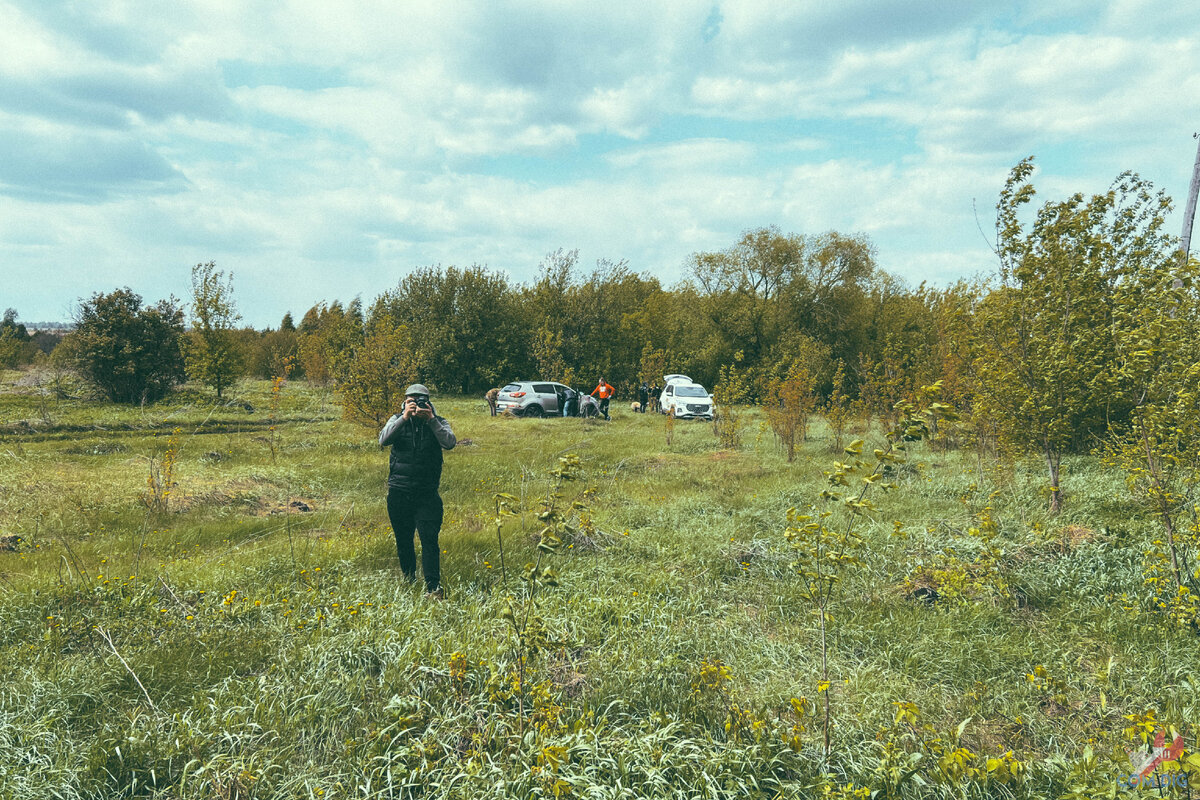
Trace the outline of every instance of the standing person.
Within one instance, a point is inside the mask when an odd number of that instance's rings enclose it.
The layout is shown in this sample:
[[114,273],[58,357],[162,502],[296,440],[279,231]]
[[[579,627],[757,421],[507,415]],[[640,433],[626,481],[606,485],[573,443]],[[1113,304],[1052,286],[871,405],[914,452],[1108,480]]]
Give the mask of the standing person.
[[572,387],[565,387],[560,398],[560,408],[562,417],[576,416],[578,413],[577,407],[579,394]]
[[500,390],[499,388],[492,388],[484,395],[487,401],[490,409],[491,416],[497,416],[497,401]]
[[601,377],[597,386],[590,394],[599,398],[599,403],[600,411],[604,416],[606,420],[611,420],[609,409],[610,401],[615,392],[614,388],[610,385],[606,383],[605,379]]
[[646,382],[644,380],[640,385],[638,390],[639,406],[639,413],[645,413],[648,402],[650,390]]
[[402,573],[411,583],[416,581],[416,557],[414,543],[414,530],[420,536],[422,569],[427,596],[440,599],[444,596],[440,581],[440,553],[438,537],[443,519],[443,503],[438,492],[443,463],[442,451],[453,449],[457,439],[445,418],[437,415],[430,401],[428,387],[414,383],[406,389],[402,413],[391,417],[379,434],[380,447],[390,446],[387,509],[393,531]]
[[660,410],[660,405],[661,389],[656,383],[651,387],[649,396],[653,404],[653,410],[657,412]]

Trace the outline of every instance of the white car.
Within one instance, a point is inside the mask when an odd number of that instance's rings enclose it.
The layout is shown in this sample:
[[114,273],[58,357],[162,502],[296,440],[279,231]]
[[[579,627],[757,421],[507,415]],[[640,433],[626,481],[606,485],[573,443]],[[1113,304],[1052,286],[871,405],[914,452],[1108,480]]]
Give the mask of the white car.
[[714,403],[712,397],[703,386],[692,381],[688,376],[680,374],[664,375],[664,385],[660,399],[660,411],[664,414],[670,414],[679,419],[703,419],[712,421],[714,417]]

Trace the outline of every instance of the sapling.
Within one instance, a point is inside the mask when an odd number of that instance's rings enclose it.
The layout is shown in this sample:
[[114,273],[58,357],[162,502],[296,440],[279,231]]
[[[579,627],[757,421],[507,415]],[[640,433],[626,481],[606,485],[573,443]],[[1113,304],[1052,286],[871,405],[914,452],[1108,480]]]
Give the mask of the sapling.
[[953,419],[954,409],[937,401],[941,383],[921,388],[919,394],[926,404],[919,410],[904,400],[894,410],[900,423],[888,433],[883,447],[874,449],[871,457],[863,458],[864,442],[859,438],[844,449],[848,462],[837,461],[825,474],[829,483],[820,496],[832,509],[820,510],[814,505],[808,515],[789,508],[786,536],[796,555],[792,567],[803,581],[802,595],[817,616],[820,641],[821,673],[818,690],[822,696],[823,718],[823,754],[827,763],[831,754],[831,682],[828,659],[829,626],[833,621],[832,608],[838,586],[848,572],[863,563],[864,541],[856,529],[859,522],[876,508],[867,497],[874,486],[886,491],[899,488],[894,479],[897,467],[906,461],[906,443],[928,436],[928,419],[935,414],[944,419]]
[[[577,499],[564,509],[562,491],[565,483],[580,479],[580,463],[577,455],[570,454],[559,457],[557,466],[552,472],[555,482],[550,492],[539,501],[538,521],[542,526],[537,536],[537,555],[534,562],[526,564],[521,577],[525,584],[524,596],[520,598],[507,597],[499,616],[507,622],[513,636],[517,676],[517,693],[519,721],[522,733],[524,729],[528,660],[543,649],[557,645],[541,616],[536,613],[536,603],[542,589],[560,585],[556,573],[542,563],[545,556],[559,551],[564,542],[564,534],[570,534],[574,529],[570,519],[571,513],[585,506]],[[509,495],[495,494],[497,534],[501,549],[502,576],[506,582],[501,531],[503,517],[511,513],[510,503],[515,499]]]

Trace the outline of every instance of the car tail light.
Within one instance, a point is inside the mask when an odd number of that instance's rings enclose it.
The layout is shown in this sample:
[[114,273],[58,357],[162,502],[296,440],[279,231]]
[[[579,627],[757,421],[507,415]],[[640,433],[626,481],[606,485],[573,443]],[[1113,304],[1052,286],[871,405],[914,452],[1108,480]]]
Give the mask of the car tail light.
[[514,392],[509,396],[517,398],[525,396],[526,392],[520,391],[522,392]]

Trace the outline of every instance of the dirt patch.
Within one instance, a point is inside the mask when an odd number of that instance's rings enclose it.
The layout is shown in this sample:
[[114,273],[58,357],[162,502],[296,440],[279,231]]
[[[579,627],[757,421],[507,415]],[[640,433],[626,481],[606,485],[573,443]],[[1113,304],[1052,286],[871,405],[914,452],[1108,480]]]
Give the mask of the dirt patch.
[[319,509],[316,499],[303,496],[281,496],[282,492],[270,481],[251,478],[234,480],[214,488],[207,492],[190,492],[173,497],[173,507],[181,511],[200,505],[231,506],[241,507],[248,514],[261,517],[285,514],[309,514]]
[[1095,530],[1082,525],[1072,524],[1066,526],[1060,531],[1055,544],[1055,549],[1062,554],[1072,553],[1084,544],[1095,541],[1100,537]]
[[0,551],[5,552],[15,552],[19,551],[23,540],[19,535],[6,535],[0,536]]
[[562,691],[565,696],[573,698],[582,695],[588,687],[589,681],[584,669],[588,648],[584,647],[577,647],[560,651],[548,666],[548,675],[553,683]]
[[269,516],[283,514],[305,514],[315,512],[318,508],[314,499],[294,497],[284,502],[259,496],[251,512],[256,516]]

